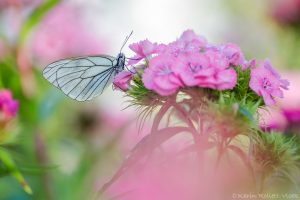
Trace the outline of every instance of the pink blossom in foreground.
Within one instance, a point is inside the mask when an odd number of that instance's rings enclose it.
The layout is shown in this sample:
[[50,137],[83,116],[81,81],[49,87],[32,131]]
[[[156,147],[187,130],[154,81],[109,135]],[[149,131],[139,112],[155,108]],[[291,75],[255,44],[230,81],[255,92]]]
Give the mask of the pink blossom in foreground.
[[[161,147],[162,151],[152,152],[151,157],[147,159],[147,154],[145,161],[136,162],[134,166],[130,167],[119,179],[114,182],[106,193],[107,197],[125,200],[198,200],[207,199],[211,200],[230,199],[233,192],[252,191],[254,188],[251,181],[251,176],[239,161],[239,158],[232,154],[228,154],[232,162],[228,162],[230,159],[221,159],[219,170],[215,170],[215,158],[207,157],[206,159],[200,160],[196,157],[190,154],[185,153],[178,155],[180,151],[177,151],[178,146],[182,146],[181,152],[189,144],[182,145],[182,139],[187,140],[186,136],[173,141],[173,145],[165,144]],[[205,169],[203,172],[199,167],[199,163],[205,163]]]
[[166,55],[161,55],[151,59],[149,63],[149,67],[145,69],[142,79],[144,84],[147,89],[153,90],[159,94],[163,96],[167,96],[175,93],[182,85],[178,76],[175,75],[174,70],[176,68],[181,64],[179,61],[170,56]]
[[170,54],[176,57],[180,55],[181,54],[192,53],[196,52],[200,52],[201,49],[206,47],[207,43],[206,39],[204,37],[196,35],[193,30],[188,30],[184,31],[179,39],[174,42],[173,42],[166,46],[165,51],[165,53]]
[[121,90],[125,92],[126,91],[129,89],[129,83],[133,76],[133,73],[132,73],[128,71],[123,71],[119,73],[114,77],[114,79],[113,84],[116,88]]
[[10,91],[8,90],[0,90],[0,121],[3,122],[9,121],[11,119],[16,116],[18,109],[18,102],[12,98],[12,95]]
[[152,43],[148,40],[147,39],[134,44],[129,45],[129,48],[137,54],[129,60],[128,64],[130,65],[138,63],[141,60],[145,58],[149,59],[153,53],[154,54],[161,52],[164,47],[164,45],[159,45],[156,43]]
[[[113,136],[113,137],[117,136],[118,140],[118,149],[121,151],[122,155],[127,155],[131,152],[133,147],[148,134],[151,130],[151,124],[149,120],[145,121],[141,130],[137,129],[137,123],[133,123],[137,116],[136,112],[133,108],[132,110],[128,109],[122,110],[115,106],[105,106],[99,111],[101,123],[98,123],[100,129],[97,129],[95,133],[101,137],[101,135],[108,135],[109,137]],[[103,142],[103,138],[98,140],[94,141],[99,148],[99,143]],[[99,189],[100,185],[96,188]]]
[[267,58],[264,63],[260,64],[257,68],[251,69],[251,76],[249,85],[252,90],[260,96],[262,96],[266,105],[271,105],[275,104],[275,102],[274,98],[276,97],[283,98],[283,93],[281,89],[288,89],[289,83],[287,80],[283,80],[280,76],[272,67],[269,60]]
[[92,32],[91,27],[86,27],[81,19],[79,11],[72,7],[62,4],[57,6],[48,13],[46,15],[34,32],[32,36],[31,47],[31,52],[33,57],[42,64],[47,64],[55,60],[67,57],[77,56],[82,55],[86,55],[99,54],[103,49],[103,41],[99,40],[95,35],[91,34]]

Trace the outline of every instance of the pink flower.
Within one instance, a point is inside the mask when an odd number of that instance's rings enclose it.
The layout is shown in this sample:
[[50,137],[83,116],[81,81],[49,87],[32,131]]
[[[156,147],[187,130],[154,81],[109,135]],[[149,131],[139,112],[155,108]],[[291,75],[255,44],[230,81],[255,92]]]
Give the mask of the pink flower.
[[148,40],[147,39],[134,44],[129,45],[129,48],[137,54],[129,60],[128,64],[130,65],[138,63],[141,60],[145,58],[148,59],[150,59],[151,55],[157,53],[161,52],[164,47],[164,45],[159,45],[156,43],[152,43]]
[[246,61],[241,65],[241,69],[243,70],[255,68],[257,64],[257,63],[256,59],[252,59],[248,61]]
[[280,75],[273,69],[268,59],[266,59],[264,63],[257,67],[258,68],[251,69],[251,76],[249,85],[251,89],[255,92],[260,96],[262,96],[266,105],[271,105],[275,104],[275,102],[274,98],[277,97],[283,98],[283,93],[281,89],[281,88],[286,89],[288,89],[289,82],[286,80],[281,79]]
[[229,66],[230,64],[228,60],[221,52],[217,51],[208,51],[206,52],[205,53],[205,54],[209,59],[211,66],[212,66],[219,70],[223,70],[228,68],[231,66]]
[[259,124],[262,129],[266,131],[285,131],[288,125],[288,122],[286,118],[283,114],[281,109],[277,109],[279,108],[272,106],[274,107],[271,107],[260,109],[258,111],[260,118]]
[[221,90],[232,89],[236,84],[237,79],[237,75],[234,69],[228,67],[228,63],[225,57],[221,54],[217,52],[209,52],[205,53],[192,53],[187,55],[183,55],[179,57],[184,64],[180,65],[174,69],[175,72],[186,86],[196,86],[204,88],[208,88]]
[[184,31],[180,37],[179,40],[183,41],[187,43],[192,43],[194,42],[198,44],[199,46],[203,46],[207,45],[207,42],[205,38],[201,36],[197,35],[196,35],[194,31],[189,29],[189,30]]
[[234,69],[230,68],[228,63],[226,59],[223,55],[218,52],[207,52],[205,53],[193,53],[186,55],[182,55],[178,57],[183,63],[174,69],[175,72],[186,86],[196,86],[204,88],[208,88],[221,90],[232,89],[236,84],[237,79],[237,75]]
[[285,25],[299,23],[300,21],[300,0],[276,0],[274,4],[272,0],[272,3],[273,7],[272,12],[273,18],[279,23]]
[[220,51],[225,55],[228,60],[229,64],[235,66],[243,65],[245,61],[243,54],[241,50],[237,45],[230,43],[223,45],[220,47]]
[[300,125],[300,108],[296,109],[290,110],[283,110],[283,113],[289,123],[293,124],[297,124]]
[[[233,89],[235,86],[237,82],[237,75],[235,70],[231,68],[227,69],[218,71],[213,79],[212,79],[215,85],[215,87],[211,87],[214,89],[221,90]],[[206,82],[208,82],[207,80]]]
[[262,115],[261,120],[262,118],[262,124],[265,129],[265,127],[269,130],[286,131],[292,126],[296,125],[300,125],[300,95],[298,87],[300,83],[299,79],[300,75],[299,71],[294,71],[287,73],[288,72],[283,73],[285,77],[289,80],[290,83],[289,90],[284,93],[284,99],[276,99],[276,103],[278,103],[278,106],[269,107],[267,111],[261,111]]
[[208,57],[206,55],[198,53],[195,53],[187,55],[182,55],[179,57],[183,63],[183,64],[174,69],[175,73],[180,77],[185,86],[194,86],[199,85],[202,79],[205,79],[211,76],[213,76],[215,69],[210,66],[210,62]]
[[119,73],[114,77],[114,79],[113,84],[116,88],[121,90],[125,92],[129,89],[129,83],[133,76],[134,75],[130,72],[128,71],[123,71]]
[[200,87],[207,87],[213,89],[221,90],[232,89],[234,88],[237,82],[237,76],[236,71],[232,68],[229,67],[229,63],[225,56],[224,55],[218,52],[217,52],[212,51],[204,53],[208,56],[210,62],[210,66],[214,69],[214,71],[213,75],[201,80],[199,84]]
[[154,91],[163,96],[167,96],[172,94],[176,92],[178,88],[182,86],[182,84],[180,81],[179,77],[175,75],[174,70],[176,68],[181,64],[178,60],[173,57],[166,55],[160,55],[150,60],[149,65],[149,67],[145,69],[142,79],[145,86],[147,88]]
[[200,52],[201,49],[206,47],[207,43],[206,39],[204,37],[196,35],[193,30],[185,30],[187,31],[183,32],[179,39],[174,42],[171,43],[166,47],[164,52],[172,55],[176,57],[181,54],[192,53],[196,52]]
[[13,100],[11,92],[8,90],[0,90],[0,122],[6,122],[15,117],[18,110],[18,102],[14,100]]
[[72,7],[62,4],[60,4],[46,14],[44,18],[36,29],[33,33],[32,38],[30,45],[32,55],[39,63],[43,64],[47,64],[55,60],[60,59],[67,57],[87,55],[98,54],[102,51],[105,43],[97,38],[92,34],[91,27],[86,27],[81,19],[80,14],[78,10]]

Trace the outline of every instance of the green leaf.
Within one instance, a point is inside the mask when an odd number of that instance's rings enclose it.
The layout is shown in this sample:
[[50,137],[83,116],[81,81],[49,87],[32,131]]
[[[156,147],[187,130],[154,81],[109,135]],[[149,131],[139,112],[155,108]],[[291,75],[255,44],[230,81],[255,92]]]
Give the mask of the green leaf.
[[58,3],[61,1],[57,0],[45,0],[41,5],[34,10],[23,24],[21,28],[20,35],[19,34],[18,44],[21,45],[25,42],[27,38],[33,27],[37,25],[41,20],[46,13]]

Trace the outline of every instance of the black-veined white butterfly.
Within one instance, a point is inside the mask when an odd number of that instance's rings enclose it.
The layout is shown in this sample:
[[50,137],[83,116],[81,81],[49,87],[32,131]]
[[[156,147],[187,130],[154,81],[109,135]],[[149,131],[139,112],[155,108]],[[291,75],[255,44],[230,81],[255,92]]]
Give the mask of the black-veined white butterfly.
[[75,100],[79,101],[83,101],[90,100],[99,95],[102,94],[103,90],[112,82],[115,75],[124,70],[125,66],[125,55],[121,52],[129,38],[132,34],[132,31],[126,38],[122,46],[119,54],[115,57],[106,55],[90,56],[80,57],[60,60],[50,64],[43,70],[43,74],[44,78],[59,89],[65,94],[69,97]]

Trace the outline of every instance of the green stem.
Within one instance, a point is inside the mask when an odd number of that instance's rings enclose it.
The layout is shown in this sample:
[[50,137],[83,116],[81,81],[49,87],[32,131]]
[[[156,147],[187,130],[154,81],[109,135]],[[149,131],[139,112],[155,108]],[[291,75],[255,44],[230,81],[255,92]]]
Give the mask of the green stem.
[[171,103],[173,102],[167,101],[166,103],[162,105],[159,111],[154,119],[154,121],[151,129],[151,133],[156,133],[154,132],[158,131],[159,125],[161,121],[165,114],[173,104]]
[[25,192],[29,194],[33,194],[33,193],[30,187],[25,180],[23,176],[18,170],[14,162],[8,152],[7,153],[4,149],[0,149],[0,159],[7,168],[10,173],[19,183]]
[[224,152],[224,148],[223,141],[217,146],[217,159],[215,165],[215,171],[216,173],[218,169],[221,161],[222,156]]
[[258,189],[259,193],[262,193],[264,190],[264,186],[266,177],[264,173],[263,172],[260,176],[259,191]]
[[[42,137],[42,134],[38,132],[34,135],[34,139],[35,149],[37,160],[38,161],[40,165],[44,167],[48,165],[48,158],[44,141]],[[52,187],[50,174],[46,171],[40,177],[43,190],[44,190],[45,195],[45,199],[50,200],[54,199],[53,194],[53,189]]]
[[[189,114],[184,111],[178,104],[173,104],[174,108],[182,115],[181,118],[184,119],[186,124],[187,124],[191,131],[194,141],[194,143],[197,147],[198,166],[199,168],[199,178],[201,179],[202,174],[204,169],[204,149],[202,145],[203,143],[204,145],[203,140],[201,143],[201,135],[197,133],[197,130],[189,116]],[[202,116],[198,115],[198,119],[202,118],[200,117]]]

